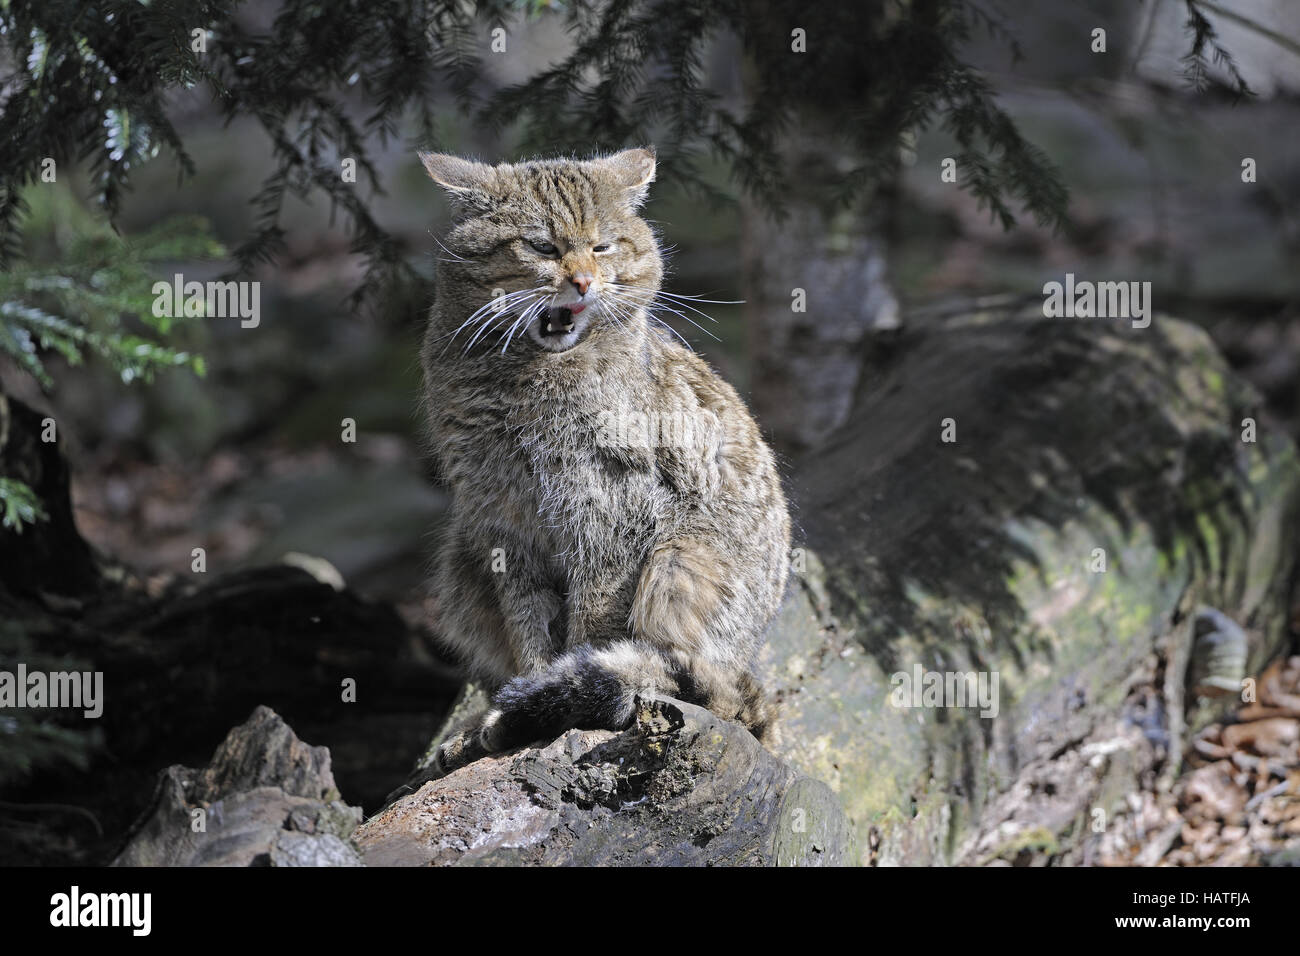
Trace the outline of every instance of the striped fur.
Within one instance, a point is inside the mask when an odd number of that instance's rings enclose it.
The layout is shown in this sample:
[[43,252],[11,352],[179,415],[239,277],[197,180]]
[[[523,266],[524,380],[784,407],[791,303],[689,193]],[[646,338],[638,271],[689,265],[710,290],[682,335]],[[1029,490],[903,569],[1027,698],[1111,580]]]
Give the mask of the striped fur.
[[[699,357],[675,342],[656,319],[663,267],[656,237],[637,211],[655,171],[652,151],[632,150],[609,157],[489,166],[439,154],[421,156],[432,178],[449,190],[459,215],[440,247],[437,292],[422,353],[430,453],[454,493],[453,513],[437,559],[438,633],[474,677],[494,690],[493,705],[454,734],[438,752],[443,772],[482,756],[579,726],[621,728],[630,721],[636,694],[663,693],[699,703],[762,734],[771,708],[751,670],[761,637],[780,604],[788,572],[789,518],[774,459],[742,401]],[[639,423],[651,420],[694,424],[653,441]],[[637,426],[611,432],[611,422]]]

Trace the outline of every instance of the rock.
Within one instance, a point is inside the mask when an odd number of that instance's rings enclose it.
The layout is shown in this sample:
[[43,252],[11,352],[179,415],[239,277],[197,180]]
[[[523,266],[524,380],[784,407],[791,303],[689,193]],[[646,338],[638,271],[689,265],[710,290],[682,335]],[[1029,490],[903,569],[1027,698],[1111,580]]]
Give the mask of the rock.
[[[361,819],[361,809],[342,803],[331,772],[329,750],[304,744],[274,711],[258,706],[248,721],[231,731],[205,768],[197,770],[172,765],[162,772],[154,799],[112,865],[122,866],[360,866],[362,861],[348,838]],[[204,830],[195,833],[194,820],[204,819]]]
[[439,776],[433,765],[438,747],[450,735],[452,731],[472,715],[487,708],[491,700],[483,689],[471,681],[462,686],[448,713],[416,762],[415,767],[401,786],[389,793],[384,802],[386,808],[402,797],[418,790],[427,782]]
[[850,858],[849,829],[837,801],[825,785],[801,775],[766,751],[746,730],[699,707],[668,698],[639,699],[635,726],[623,732],[573,730],[548,743],[483,759],[404,796],[359,827],[355,838],[368,865],[837,865]]

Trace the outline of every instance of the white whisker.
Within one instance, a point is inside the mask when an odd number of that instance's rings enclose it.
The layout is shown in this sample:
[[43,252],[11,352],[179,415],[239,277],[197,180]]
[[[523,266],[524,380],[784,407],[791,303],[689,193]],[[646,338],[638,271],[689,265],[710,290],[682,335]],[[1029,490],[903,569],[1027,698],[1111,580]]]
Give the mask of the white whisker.
[[506,336],[501,351],[504,355],[512,340],[517,329],[521,327],[521,322],[524,328],[538,315],[547,308],[554,299],[554,293],[547,299],[542,299],[532,304],[510,328]]
[[525,299],[537,293],[537,289],[516,290],[516,291],[494,298],[484,305],[475,310],[458,328],[444,337],[449,340],[443,349],[444,353],[456,336],[482,316],[484,326],[493,321],[492,310],[504,311],[508,314],[513,311],[513,307]]
[[499,317],[489,323],[484,323],[474,335],[466,346],[466,353],[484,333],[497,327],[512,316],[515,308],[522,307],[526,308],[530,307],[533,297],[529,297],[522,300],[517,300],[507,309],[502,309]]
[[681,295],[660,290],[658,294],[676,300],[683,301],[687,300],[709,304],[744,304],[744,300],[714,300],[696,296]]
[[[743,304],[739,302],[725,302],[712,300],[698,299],[694,297],[681,296],[661,291],[652,294],[649,290],[637,289],[627,290],[647,297],[651,300],[660,296],[667,298],[675,304],[680,305],[711,321],[716,322],[714,317],[690,304],[690,300],[718,304]],[[665,302],[661,302],[657,305],[666,306]]]
[[[654,313],[653,309],[647,308],[645,304],[635,301],[630,297],[619,299],[617,291],[609,295],[609,297],[627,307],[634,309],[642,309],[646,312],[647,316],[681,342],[687,349],[691,350],[690,343],[683,335]],[[626,311],[624,315],[630,318]]]
[[449,248],[434,234],[431,231],[430,234],[434,240],[449,255],[453,257],[451,260],[439,260],[441,261],[470,262],[470,261],[459,256]]
[[[684,313],[667,303],[650,300],[639,303],[653,316],[656,310],[665,310],[674,313],[703,333],[716,341],[722,341],[718,337]],[[717,321],[699,310],[693,310],[711,321]]]

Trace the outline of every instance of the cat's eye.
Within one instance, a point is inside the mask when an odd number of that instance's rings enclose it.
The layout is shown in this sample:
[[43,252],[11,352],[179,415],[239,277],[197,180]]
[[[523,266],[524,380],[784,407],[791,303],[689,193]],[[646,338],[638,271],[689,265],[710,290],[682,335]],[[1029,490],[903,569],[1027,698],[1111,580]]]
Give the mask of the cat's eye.
[[609,243],[603,243],[593,247],[593,252],[598,254],[609,251],[611,247]]
[[536,251],[541,254],[550,256],[555,255],[558,251],[556,247],[553,243],[545,241],[540,241],[528,240],[529,245]]

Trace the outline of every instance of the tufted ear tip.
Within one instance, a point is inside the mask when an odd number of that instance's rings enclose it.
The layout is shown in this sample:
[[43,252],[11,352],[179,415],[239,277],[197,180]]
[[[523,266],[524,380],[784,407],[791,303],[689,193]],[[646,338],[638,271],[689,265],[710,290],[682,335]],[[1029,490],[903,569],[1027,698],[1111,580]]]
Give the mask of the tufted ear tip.
[[624,188],[635,189],[648,186],[655,178],[657,159],[653,145],[626,150],[611,156],[605,161],[610,168],[614,170]]
[[448,154],[419,151],[417,155],[431,179],[445,188],[454,192],[464,192],[481,189],[487,184],[491,176],[492,170],[489,166]]
[[612,177],[617,186],[626,191],[627,200],[631,208],[635,209],[645,201],[650,183],[654,180],[656,171],[656,155],[653,147],[641,147],[622,151],[597,161]]
[[417,155],[431,179],[446,190],[454,208],[459,215],[476,211],[489,211],[497,201],[495,195],[496,171],[491,166],[448,154],[419,151]]

